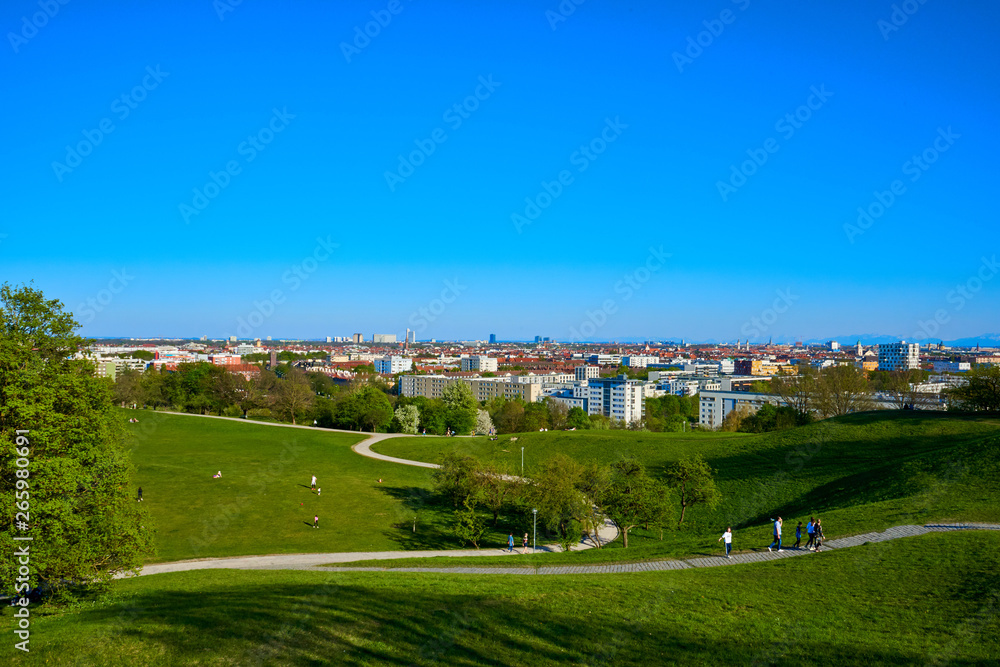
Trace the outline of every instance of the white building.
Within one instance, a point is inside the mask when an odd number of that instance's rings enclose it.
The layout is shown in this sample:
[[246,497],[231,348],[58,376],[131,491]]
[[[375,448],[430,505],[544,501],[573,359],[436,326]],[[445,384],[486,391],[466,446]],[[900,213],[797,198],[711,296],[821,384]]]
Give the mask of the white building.
[[756,393],[737,391],[707,391],[700,392],[699,425],[706,428],[716,429],[720,427],[725,416],[737,409],[745,408],[751,415],[767,402],[777,406],[782,404],[780,397],[770,394]]
[[581,382],[585,382],[590,379],[600,377],[600,368],[597,366],[579,366],[574,369],[574,376],[576,381]]
[[595,365],[620,365],[622,361],[622,356],[618,354],[591,354],[588,359],[588,363]]
[[512,376],[511,381],[515,383],[519,383],[545,385],[568,385],[574,381],[574,376],[563,373],[555,373],[541,374],[527,373],[529,374]]
[[396,343],[397,339],[395,334],[373,334],[372,338],[372,342],[376,344],[380,343],[383,344]]
[[827,344],[829,350],[832,351],[838,351],[840,347],[840,345],[838,341],[829,341]]
[[919,344],[913,343],[907,344],[904,340],[897,343],[878,345],[878,369],[881,371],[910,370],[919,368]]
[[461,357],[461,371],[496,372],[498,369],[498,360],[496,359],[481,355]]
[[588,400],[588,414],[601,414],[611,419],[632,422],[641,420],[644,415],[644,391],[643,382],[636,380],[629,380],[624,376],[614,378],[597,378],[588,380],[589,395]]
[[631,368],[644,368],[651,364],[660,364],[660,357],[648,356],[629,355],[622,357],[622,364]]
[[394,355],[374,359],[373,361],[376,373],[383,374],[396,374],[411,371],[413,366],[412,359]]

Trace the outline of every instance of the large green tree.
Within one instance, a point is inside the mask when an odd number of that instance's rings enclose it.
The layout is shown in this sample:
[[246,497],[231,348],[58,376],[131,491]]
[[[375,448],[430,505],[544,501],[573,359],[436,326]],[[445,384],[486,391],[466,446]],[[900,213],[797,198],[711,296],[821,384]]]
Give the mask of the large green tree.
[[[71,597],[79,587],[101,588],[116,574],[139,569],[143,556],[152,553],[152,530],[149,518],[135,498],[125,420],[115,409],[112,382],[95,376],[92,364],[77,355],[88,343],[75,333],[79,326],[59,301],[46,299],[40,290],[27,286],[16,288],[4,283],[0,290],[0,474],[3,489],[0,498],[4,520],[0,535],[4,556],[0,562],[0,581],[13,586],[19,568],[14,548],[28,547],[31,558],[27,585],[40,586],[62,597]],[[32,541],[14,541],[15,536],[31,536]],[[18,442],[17,431],[25,432]]]
[[666,475],[669,485],[675,489],[681,506],[681,512],[678,523],[678,527],[683,523],[686,511],[689,507],[702,504],[712,507],[720,501],[721,495],[716,486],[714,479],[715,472],[700,455],[681,459],[666,471]]
[[650,477],[642,464],[633,459],[624,459],[612,465],[610,482],[600,500],[603,508],[610,518],[615,521],[622,533],[624,547],[628,548],[629,531],[639,526],[660,523],[671,513],[667,501],[668,496],[666,486]]

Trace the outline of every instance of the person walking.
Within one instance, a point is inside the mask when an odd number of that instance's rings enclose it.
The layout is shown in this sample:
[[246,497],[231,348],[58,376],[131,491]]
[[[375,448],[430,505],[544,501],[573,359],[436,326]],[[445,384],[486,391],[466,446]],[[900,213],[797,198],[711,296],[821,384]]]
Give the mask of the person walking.
[[522,540],[522,554],[526,554],[527,550],[528,540],[528,533],[524,533]]
[[815,535],[815,521],[814,517],[810,517],[809,524],[808,522],[807,529],[808,539],[806,544],[806,548],[811,550],[814,543]]
[[137,502],[142,502],[143,498],[143,494],[142,489],[141,487],[138,487],[137,494]]
[[514,539],[512,535],[512,533],[510,533],[508,537],[508,553],[512,553],[514,549]]
[[782,518],[779,516],[774,522],[773,535],[774,539],[770,546],[767,547],[769,552],[772,551],[772,548],[777,547],[778,552],[782,551],[781,546],[781,538]]
[[819,519],[817,519],[814,526],[815,544],[814,548],[812,550],[819,553],[821,547],[824,536],[822,529],[821,523]]
[[313,526],[314,528],[318,528],[318,523],[319,519],[318,515],[314,515],[314,522]]
[[730,559],[731,558],[730,554],[732,545],[732,531],[731,527],[727,527],[726,531],[723,534],[717,541],[725,540],[725,558]]
[[310,485],[311,490],[315,490],[317,482],[316,476],[314,474],[311,478],[311,487]]
[[796,539],[794,546],[794,548],[798,549],[800,548],[802,529],[802,523],[800,520],[797,525],[795,533]]

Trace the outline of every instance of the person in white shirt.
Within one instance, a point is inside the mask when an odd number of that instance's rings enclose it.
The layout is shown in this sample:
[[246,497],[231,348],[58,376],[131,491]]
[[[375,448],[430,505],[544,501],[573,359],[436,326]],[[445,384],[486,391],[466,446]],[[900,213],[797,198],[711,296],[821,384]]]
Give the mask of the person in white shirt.
[[731,527],[727,527],[726,531],[723,534],[718,541],[725,540],[725,544],[726,558],[731,558],[730,554],[732,545],[732,531]]

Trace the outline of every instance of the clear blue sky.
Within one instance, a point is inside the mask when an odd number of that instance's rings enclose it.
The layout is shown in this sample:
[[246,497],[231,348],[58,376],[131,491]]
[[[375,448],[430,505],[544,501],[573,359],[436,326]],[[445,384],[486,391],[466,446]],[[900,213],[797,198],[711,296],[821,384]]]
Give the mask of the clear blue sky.
[[[688,338],[809,338],[863,332],[950,339],[998,330],[1000,276],[981,260],[997,253],[998,118],[1000,114],[1000,6],[993,2],[914,2],[905,23],[888,2],[586,2],[557,22],[558,2],[244,2],[219,15],[223,0],[140,3],[70,1],[49,19],[36,1],[11,0],[0,11],[4,121],[0,280],[34,283],[77,313],[86,335],[316,337],[418,329],[420,339],[550,336],[555,339]],[[897,180],[900,195],[865,227],[847,227]],[[544,188],[559,193],[528,225],[512,222]],[[753,155],[767,160],[725,193],[718,186]],[[419,143],[435,148],[412,172],[399,164]],[[225,185],[206,204],[193,193],[211,183],[210,171]],[[907,162],[929,149],[933,165]],[[66,156],[81,143],[85,157]],[[282,303],[265,303],[277,289]]]

